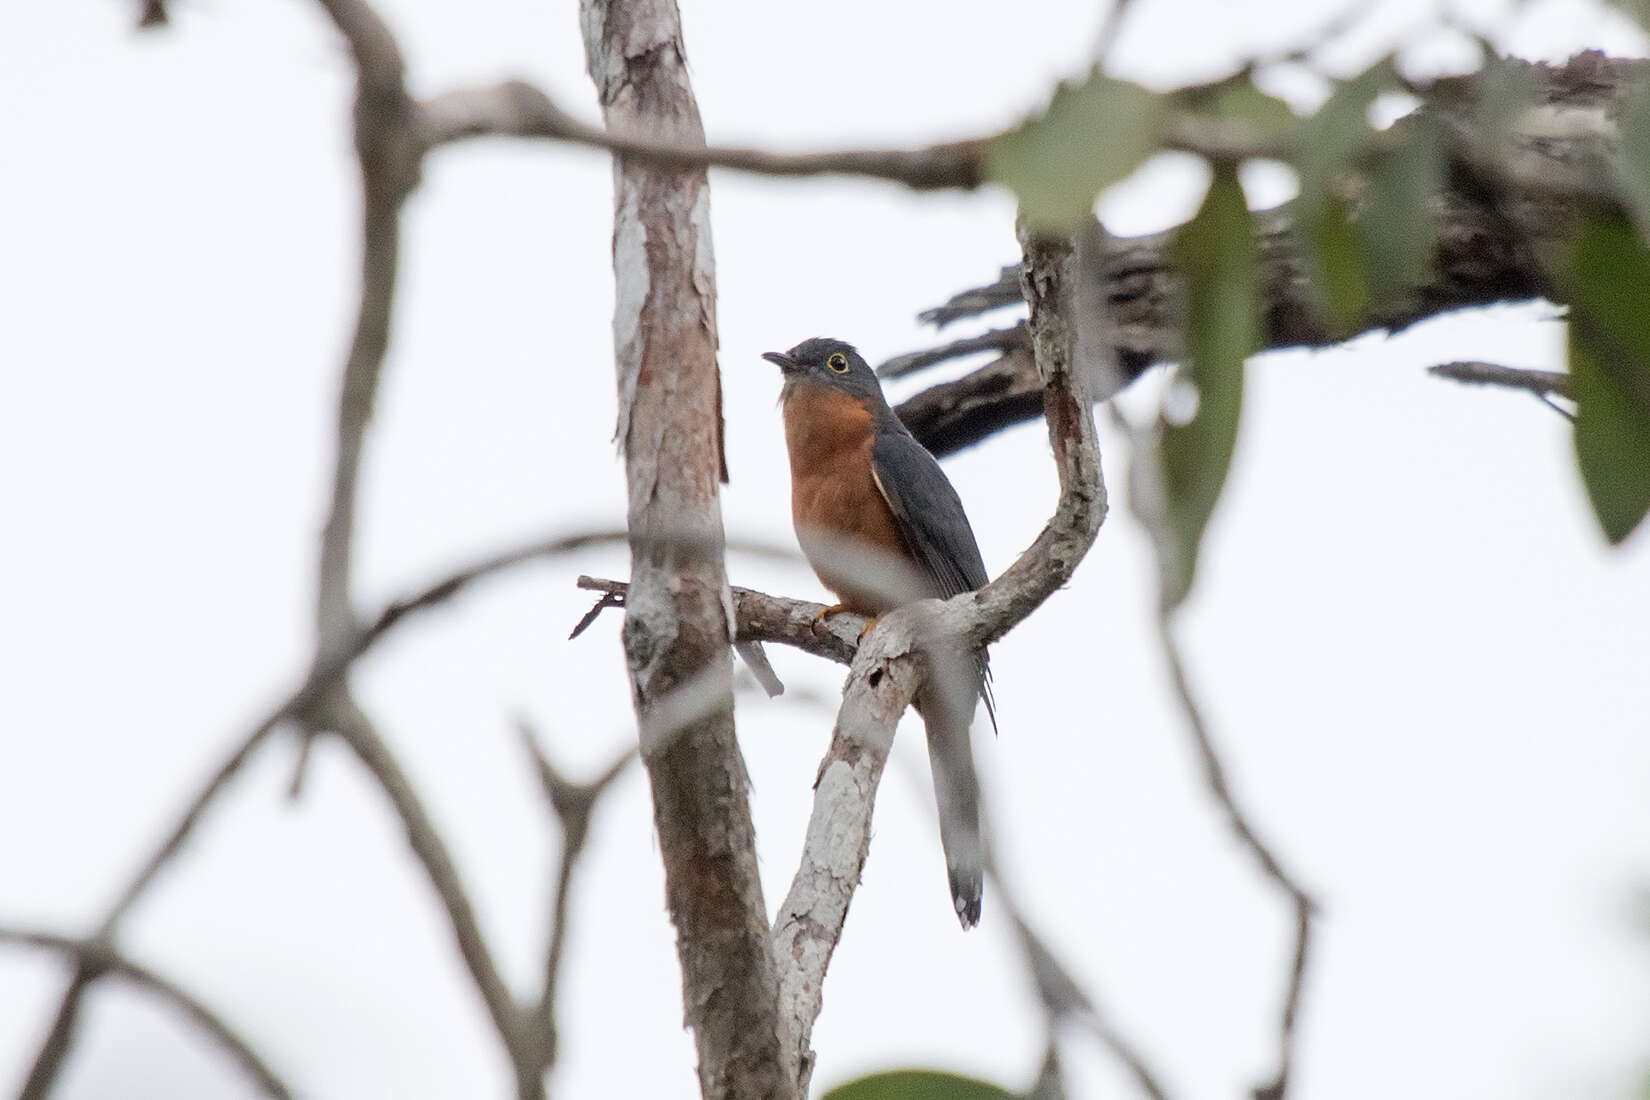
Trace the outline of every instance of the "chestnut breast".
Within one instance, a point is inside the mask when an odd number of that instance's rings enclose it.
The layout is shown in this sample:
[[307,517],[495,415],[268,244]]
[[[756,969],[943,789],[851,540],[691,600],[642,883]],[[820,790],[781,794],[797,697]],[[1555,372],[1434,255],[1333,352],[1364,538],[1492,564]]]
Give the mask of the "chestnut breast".
[[783,413],[791,471],[793,523],[805,556],[819,578],[845,608],[864,615],[877,615],[905,601],[895,595],[910,587],[910,555],[896,519],[875,482],[872,459],[875,424],[873,410],[864,402],[825,385],[798,381],[787,387]]

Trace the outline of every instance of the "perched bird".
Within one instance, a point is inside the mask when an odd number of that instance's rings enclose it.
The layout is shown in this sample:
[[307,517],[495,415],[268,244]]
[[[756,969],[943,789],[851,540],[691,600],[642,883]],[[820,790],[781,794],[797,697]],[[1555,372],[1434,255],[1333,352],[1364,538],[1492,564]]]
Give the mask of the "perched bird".
[[[934,457],[914,437],[887,404],[874,371],[851,345],[836,339],[813,338],[785,352],[763,354],[783,371],[782,405],[791,473],[793,521],[801,548],[821,581],[841,602],[820,614],[847,611],[874,617],[915,599],[952,596],[979,588],[988,581],[978,546],[958,495]],[[996,720],[984,650],[957,660],[934,659],[929,679],[914,702],[925,723],[941,833],[955,910],[964,929],[977,925],[981,910],[984,848],[970,734],[977,701],[983,698],[995,730]]]

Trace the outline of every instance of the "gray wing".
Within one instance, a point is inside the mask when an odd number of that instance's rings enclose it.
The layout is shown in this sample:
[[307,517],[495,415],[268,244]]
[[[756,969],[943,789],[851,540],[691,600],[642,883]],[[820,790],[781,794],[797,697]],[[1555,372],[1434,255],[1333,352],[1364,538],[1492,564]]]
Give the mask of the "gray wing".
[[[941,597],[949,597],[980,588],[989,580],[971,527],[958,494],[934,457],[912,436],[902,428],[877,432],[871,457],[875,482],[895,517],[909,550]],[[983,650],[976,656],[980,692],[995,730],[996,719],[987,658]]]
[[942,598],[981,588],[988,580],[978,546],[958,494],[933,456],[912,436],[898,429],[878,433],[872,450],[873,470],[878,488],[893,512],[909,550]]
[[[940,662],[935,669],[942,686],[920,692],[915,702],[924,719],[941,834],[955,910],[964,930],[977,924],[981,913],[985,849],[981,829],[978,786],[972,755],[970,728],[975,709],[974,692],[983,700],[995,731],[996,721],[986,652],[982,649],[971,655]],[[898,425],[878,432],[873,445],[872,466],[876,485],[893,513],[907,547],[940,596],[949,597],[982,587],[988,580],[978,546],[958,494],[932,455]]]

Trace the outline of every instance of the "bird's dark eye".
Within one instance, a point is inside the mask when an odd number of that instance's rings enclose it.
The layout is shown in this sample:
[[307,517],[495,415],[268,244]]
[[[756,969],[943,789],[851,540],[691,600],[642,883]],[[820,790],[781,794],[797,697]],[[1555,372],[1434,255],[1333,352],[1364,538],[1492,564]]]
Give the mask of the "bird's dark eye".
[[826,365],[832,372],[842,374],[848,371],[848,363],[845,357],[841,352],[833,353],[826,359]]

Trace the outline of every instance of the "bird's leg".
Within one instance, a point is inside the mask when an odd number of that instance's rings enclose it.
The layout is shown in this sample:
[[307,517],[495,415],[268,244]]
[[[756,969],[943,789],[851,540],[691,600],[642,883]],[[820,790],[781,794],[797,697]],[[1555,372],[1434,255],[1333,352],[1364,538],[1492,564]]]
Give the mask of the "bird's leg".
[[[840,603],[821,608],[813,617],[813,627],[816,631],[824,627],[830,617],[840,613],[856,613],[846,605]],[[856,639],[856,643],[863,640],[865,636],[879,620],[880,616],[871,616],[859,631]]]
[[839,603],[821,608],[813,617],[812,624],[816,630],[825,624],[830,617],[848,610],[847,606]]

